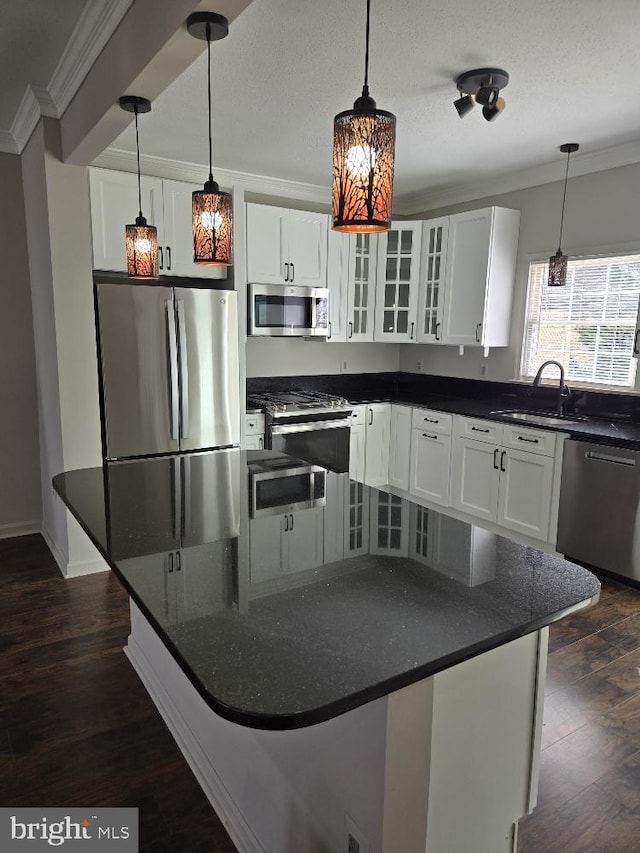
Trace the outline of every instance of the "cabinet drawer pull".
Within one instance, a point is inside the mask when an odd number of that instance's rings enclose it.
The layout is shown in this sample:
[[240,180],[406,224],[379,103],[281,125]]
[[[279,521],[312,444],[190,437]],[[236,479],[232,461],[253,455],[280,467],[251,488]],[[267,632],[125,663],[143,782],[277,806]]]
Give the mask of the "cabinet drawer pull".
[[503,472],[507,471],[505,466],[504,468],[504,464],[506,456],[506,451],[502,451],[500,461],[500,470]]
[[438,440],[438,436],[436,435],[432,435],[424,433],[421,435],[425,438],[426,438],[434,440]]
[[439,419],[433,419],[426,417],[424,419],[425,422],[437,424],[439,423]]
[[264,439],[261,435],[258,440],[259,449],[264,449]]
[[471,426],[471,431],[474,431],[484,433],[489,433],[491,429],[487,428],[479,428],[475,426]]
[[517,436],[517,440],[529,443],[539,444],[539,439],[535,438],[529,438],[521,436]]
[[497,447],[494,451],[493,456],[493,466],[495,470],[499,470],[498,461],[497,456],[500,452],[498,448]]

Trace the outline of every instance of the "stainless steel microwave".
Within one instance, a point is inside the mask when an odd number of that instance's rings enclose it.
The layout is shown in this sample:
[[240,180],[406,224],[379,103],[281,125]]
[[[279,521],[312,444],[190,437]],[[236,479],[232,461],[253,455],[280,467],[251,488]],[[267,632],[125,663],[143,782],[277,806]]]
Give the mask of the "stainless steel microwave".
[[265,451],[259,458],[249,463],[250,479],[250,512],[252,518],[288,513],[310,508],[326,505],[326,470],[316,465],[307,465],[298,460],[278,454],[272,460]]
[[329,293],[327,288],[308,287],[288,284],[264,284],[250,283],[249,290],[248,333],[252,335],[271,336],[327,336],[329,331]]

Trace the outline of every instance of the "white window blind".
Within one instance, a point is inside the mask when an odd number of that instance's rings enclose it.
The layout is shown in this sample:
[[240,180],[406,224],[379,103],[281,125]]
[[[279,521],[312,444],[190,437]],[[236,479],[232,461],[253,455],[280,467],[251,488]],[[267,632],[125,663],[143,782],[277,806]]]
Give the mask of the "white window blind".
[[521,373],[523,377],[533,377],[541,363],[549,359],[559,360],[565,368],[567,381],[605,386],[632,387],[635,381],[636,361],[632,355],[640,289],[640,255],[569,260],[566,287],[547,287],[548,262],[532,263],[530,267],[527,314]]

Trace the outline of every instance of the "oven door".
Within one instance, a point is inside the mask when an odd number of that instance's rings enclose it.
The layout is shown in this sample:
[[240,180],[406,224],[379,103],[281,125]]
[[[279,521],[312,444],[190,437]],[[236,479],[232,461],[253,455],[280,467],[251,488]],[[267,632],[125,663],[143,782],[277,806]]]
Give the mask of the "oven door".
[[349,472],[350,420],[346,417],[337,419],[290,423],[272,423],[267,436],[271,444],[271,448],[336,473],[345,473]]
[[250,284],[250,303],[249,334],[254,335],[279,336],[326,336],[328,332],[328,290],[323,288],[311,288],[294,286]]

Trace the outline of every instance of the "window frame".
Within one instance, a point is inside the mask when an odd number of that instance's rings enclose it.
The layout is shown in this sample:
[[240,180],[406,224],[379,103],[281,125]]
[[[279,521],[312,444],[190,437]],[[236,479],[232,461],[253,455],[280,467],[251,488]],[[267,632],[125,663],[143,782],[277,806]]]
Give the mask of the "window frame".
[[[530,384],[533,378],[525,373],[525,359],[527,347],[527,332],[529,324],[530,308],[530,294],[532,283],[531,266],[535,264],[548,263],[551,253],[538,253],[527,254],[524,258],[524,274],[526,278],[525,299],[521,316],[521,324],[519,337],[520,347],[516,365],[517,375],[515,381]],[[571,251],[567,251],[568,261],[595,260],[636,255],[640,258],[640,243],[634,241],[633,243]],[[634,384],[624,386],[599,383],[591,383],[568,379],[569,387],[603,393],[624,394],[640,394],[640,358],[636,371]],[[551,377],[543,376],[542,385],[554,386],[558,383]]]

